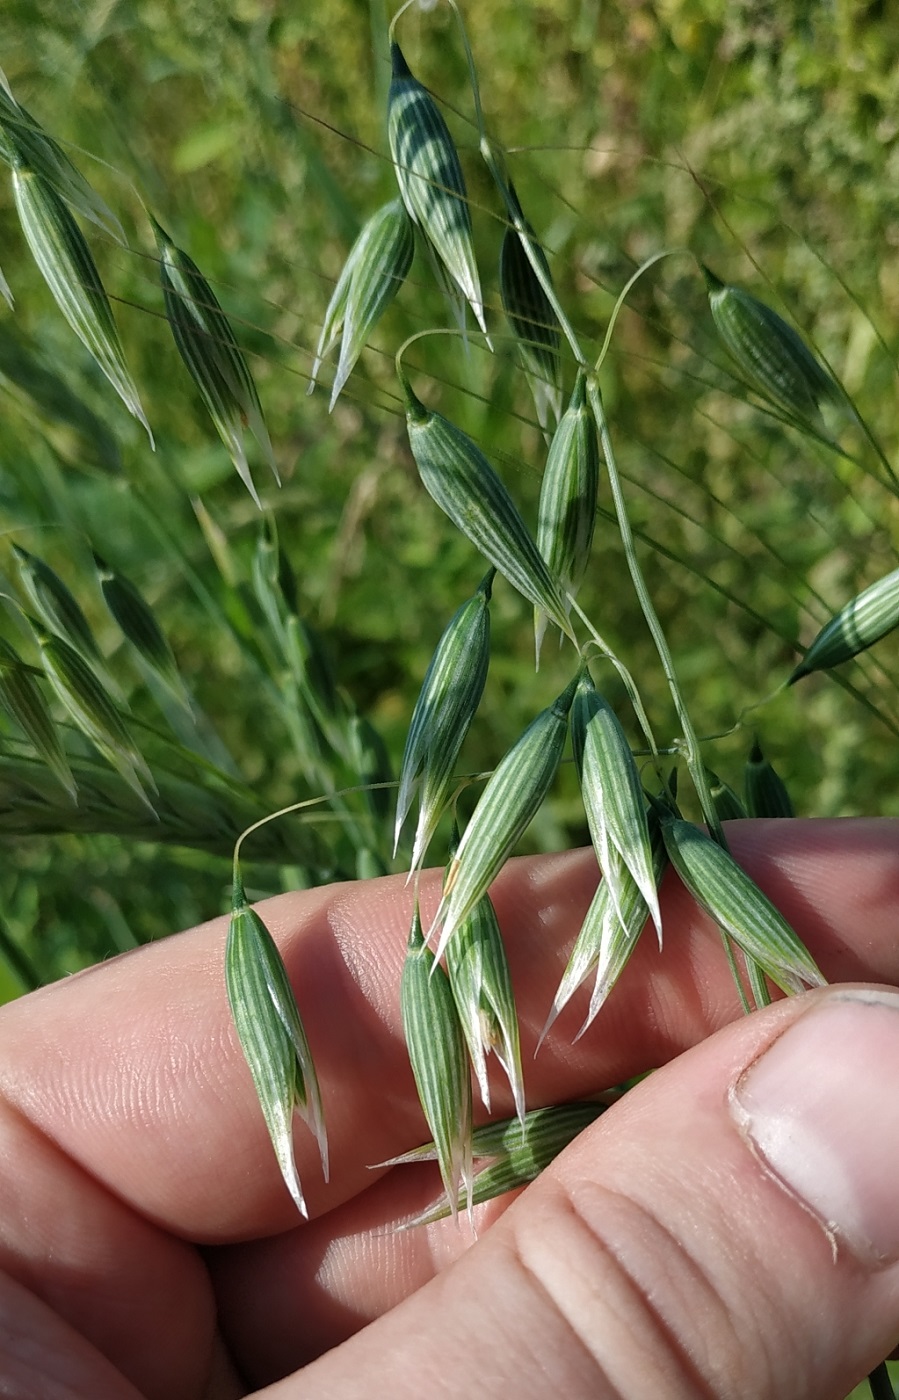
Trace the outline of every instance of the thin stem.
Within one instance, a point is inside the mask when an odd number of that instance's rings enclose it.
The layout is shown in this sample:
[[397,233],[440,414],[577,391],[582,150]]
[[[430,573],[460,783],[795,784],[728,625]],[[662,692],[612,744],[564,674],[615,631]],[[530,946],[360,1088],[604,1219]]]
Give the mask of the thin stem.
[[395,27],[402,16],[415,2],[415,0],[405,0],[405,2],[391,19],[388,30],[388,42],[393,42]]
[[627,692],[641,729],[646,738],[654,765],[659,772],[659,750],[635,682],[628,669],[619,659],[577,603],[574,597],[569,593],[568,598],[574,611],[584,624],[591,636],[592,642],[617,670]]
[[[354,794],[395,788],[399,785],[395,780],[353,785],[344,788],[335,793],[327,793],[311,798],[298,801],[268,814],[247,827],[236,840],[233,854],[234,870],[238,871],[240,854],[244,841],[258,830],[279,818]],[[342,814],[332,814],[339,819]]]
[[511,190],[498,161],[492,143],[482,130],[480,141],[480,150],[506,206],[507,216],[518,237],[530,265],[553,310],[578,365],[587,369],[587,362],[574,330],[557,297],[551,281],[541,261],[536,243],[527,228],[520,207]]
[[479,135],[483,141],[485,135],[485,131],[478,78],[475,64],[463,17],[455,0],[448,1],[458,21],[462,41],[465,52],[469,75],[470,84],[475,110],[475,117]]
[[684,757],[700,802],[703,816],[713,837],[724,849],[728,849],[722,826],[715,809],[700,752],[698,739],[687,709],[676,674],[673,658],[661,624],[653,604],[636,555],[634,540],[612,445],[598,387],[591,374],[587,380],[587,390],[601,443],[620,533],[628,567],[639,603],[653,639],[683,731]]
[[607,354],[618,316],[631,289],[643,274],[657,262],[666,257],[681,253],[693,257],[688,249],[668,249],[657,252],[643,262],[630,277],[616,300],[609,322],[603,344],[594,367],[594,373],[598,375]]
[[868,1377],[868,1382],[871,1394],[873,1400],[895,1400],[894,1390],[890,1379],[886,1362],[881,1362]]
[[468,68],[481,154],[505,203],[508,217],[518,236],[519,240],[538,281],[549,301],[578,364],[586,367],[586,361],[574,331],[557,298],[524,221],[521,209],[513,193],[485,127],[476,67],[463,18],[455,0],[448,0],[458,20]]

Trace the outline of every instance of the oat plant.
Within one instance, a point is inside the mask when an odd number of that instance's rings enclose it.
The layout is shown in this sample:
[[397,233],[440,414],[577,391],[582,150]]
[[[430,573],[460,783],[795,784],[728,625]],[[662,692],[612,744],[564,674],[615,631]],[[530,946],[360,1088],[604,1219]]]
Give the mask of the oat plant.
[[[720,930],[722,950],[746,1010],[824,980],[794,931],[730,855],[724,823],[734,818],[791,817],[799,804],[767,752],[780,753],[773,707],[799,706],[825,672],[883,719],[877,695],[896,687],[878,644],[899,626],[899,569],[889,568],[842,594],[787,571],[797,609],[778,623],[695,564],[696,575],[783,644],[765,693],[728,697],[729,726],[714,735],[658,566],[693,567],[647,520],[646,507],[677,510],[672,483],[638,493],[622,377],[625,309],[639,306],[646,327],[688,305],[695,321],[672,342],[682,392],[728,392],[739,414],[728,445],[751,455],[754,436],[785,435],[845,492],[852,530],[879,529],[868,486],[894,504],[899,488],[891,462],[844,383],[771,289],[725,278],[725,252],[697,238],[615,267],[603,291],[614,310],[597,317],[586,272],[554,257],[540,207],[496,131],[458,4],[441,8],[469,81],[463,111],[446,108],[417,72],[408,0],[389,24],[379,168],[391,184],[361,208],[371,182],[344,193],[322,174],[317,192],[341,221],[349,251],[312,328],[302,322],[305,388],[327,383],[329,423],[363,424],[373,403],[401,441],[421,517],[469,572],[434,630],[423,681],[402,728],[379,722],[341,677],[347,673],[312,619],[292,534],[298,513],[314,510],[303,467],[317,450],[302,425],[294,376],[289,423],[269,412],[289,336],[263,338],[237,311],[241,296],[205,267],[216,256],[172,191],[165,210],[141,192],[131,234],[90,182],[77,155],[43,128],[0,73],[0,152],[24,246],[55,306],[101,376],[81,395],[22,338],[10,349],[0,327],[0,375],[11,396],[105,483],[96,496],[69,489],[55,463],[19,485],[26,509],[2,538],[4,626],[0,642],[0,831],[21,835],[115,836],[150,846],[177,845],[210,860],[220,888],[231,855],[231,918],[224,973],[234,1024],[286,1188],[302,1215],[308,1207],[294,1152],[295,1114],[305,1121],[328,1179],[327,1112],[303,1018],[303,968],[289,968],[250,897],[285,886],[405,870],[409,936],[398,1002],[422,1114],[420,1137],[388,1165],[435,1161],[435,1201],[406,1226],[474,1216],[474,1206],[530,1181],[610,1102],[610,1084],[585,1103],[528,1106],[529,1064],[547,1036],[589,1036],[641,937],[665,938],[658,889],[669,865]],[[560,782],[568,781],[568,827],[591,841],[599,880],[558,986],[548,986],[537,1044],[520,1028],[506,947],[490,895],[501,868],[551,813]],[[138,347],[125,349],[99,239],[138,261],[172,373],[195,400],[210,456],[185,491],[167,478],[177,453],[164,404],[138,392]],[[483,705],[500,706],[510,629],[516,625],[538,670],[527,695],[538,697],[508,747],[483,758]],[[115,493],[122,449],[104,421],[115,394],[161,449]],[[211,687],[180,633],[172,598],[187,599],[222,664]],[[220,456],[250,492],[222,518],[213,500]],[[420,873],[426,860],[443,866],[442,896],[429,917],[419,911]],[[215,688],[248,695],[242,731],[216,703]],[[686,525],[709,541],[727,526],[683,508]],[[0,296],[20,315],[17,275],[0,276]],[[503,437],[478,440],[495,401]],[[817,619],[807,646],[799,644],[799,606]],[[609,558],[615,584],[602,595],[593,577]],[[315,250],[304,246],[297,279],[315,273]],[[457,422],[464,400],[487,408]],[[341,518],[362,513],[361,489]]]

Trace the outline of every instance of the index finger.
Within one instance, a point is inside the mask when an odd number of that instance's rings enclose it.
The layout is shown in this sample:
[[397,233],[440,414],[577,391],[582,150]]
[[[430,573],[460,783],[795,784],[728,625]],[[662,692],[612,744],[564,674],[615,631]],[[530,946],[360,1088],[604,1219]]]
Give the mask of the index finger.
[[[142,1214],[171,1231],[199,1242],[224,1242],[276,1232],[297,1222],[279,1175],[228,1011],[222,969],[226,922],[220,919],[23,998],[0,1014],[0,1087],[8,1102],[79,1165]],[[588,1094],[661,1063],[740,1013],[716,931],[670,875],[664,888],[666,947],[644,938],[591,1033],[572,1046],[585,1004],[574,1005],[559,1020],[534,1061],[532,1052],[598,874],[591,851],[512,861],[492,890],[508,950],[520,1010],[527,1091],[532,1104]],[[333,1168],[332,1181],[323,1185],[314,1145],[303,1127],[297,1129],[297,1160],[312,1213],[330,1209],[372,1183],[368,1166],[417,1144],[426,1136],[402,1040],[398,988],[412,903],[402,876],[278,897],[259,907],[285,956],[322,1083]],[[831,980],[899,981],[895,907],[899,884],[899,823],[887,821],[787,821],[731,823],[734,852],[789,917]],[[423,913],[436,906],[440,873],[431,871],[422,890]]]

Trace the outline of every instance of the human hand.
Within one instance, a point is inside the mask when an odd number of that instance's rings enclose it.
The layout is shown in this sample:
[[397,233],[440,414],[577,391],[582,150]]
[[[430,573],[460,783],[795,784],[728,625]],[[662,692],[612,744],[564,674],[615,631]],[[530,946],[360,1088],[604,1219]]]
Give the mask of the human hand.
[[[511,862],[494,888],[520,1008],[526,1081],[531,1104],[575,1099],[665,1063],[573,1143],[521,1197],[478,1207],[479,1242],[449,1221],[397,1234],[388,1228],[439,1194],[432,1164],[375,1172],[370,1167],[426,1138],[402,1039],[397,995],[411,902],[401,877],[278,897],[262,909],[290,970],[322,1083],[332,1160],[331,1182],[323,1184],[314,1141],[299,1125],[296,1150],[312,1222],[300,1222],[281,1180],[228,1012],[223,980],[224,919],[145,948],[23,998],[0,1012],[0,1393],[47,1400],[227,1400],[266,1385],[270,1400],[439,1397],[741,1397],[839,1400],[899,1340],[899,1119],[893,1073],[899,1064],[899,993],[864,996],[829,987],[742,1017],[716,932],[670,874],[663,890],[666,948],[645,937],[589,1034],[572,1046],[586,1002],[574,999],[533,1061],[530,1056],[594,883],[596,866],[590,851]],[[899,983],[899,824],[882,821],[733,823],[733,850],[787,915],[830,980]],[[425,879],[423,914],[437,902],[439,875]]]

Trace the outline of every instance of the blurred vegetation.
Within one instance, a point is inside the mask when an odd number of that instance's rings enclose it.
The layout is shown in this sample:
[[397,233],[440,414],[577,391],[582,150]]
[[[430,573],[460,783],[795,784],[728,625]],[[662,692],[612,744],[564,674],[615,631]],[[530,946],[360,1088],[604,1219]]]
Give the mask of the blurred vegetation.
[[[261,813],[327,789],[295,728],[294,695],[273,654],[254,576],[262,524],[170,342],[143,201],[209,278],[250,359],[285,484],[256,473],[280,551],[296,580],[298,612],[330,658],[345,744],[332,775],[337,785],[385,768],[353,714],[373,724],[396,768],[417,690],[442,627],[483,575],[483,563],[423,494],[408,453],[391,357],[401,337],[447,318],[427,264],[420,259],[330,417],[327,385],[304,397],[313,351],[332,287],[360,222],[396,191],[384,135],[388,12],[383,0],[339,0],[301,7],[262,0],[8,0],[0,13],[0,53],[14,94],[61,143],[126,225],[129,249],[88,231],[157,442],[155,455],[60,317],[29,257],[0,171],[0,262],[17,302],[0,316],[0,565],[4,593],[17,593],[12,542],[51,563],[87,612],[136,722],[161,730],[165,719],[104,606],[90,558],[93,548],[138,586],[164,628],[183,674]],[[600,348],[615,296],[640,261],[663,247],[675,251],[636,285],[616,330],[602,382],[650,581],[701,734],[718,734],[779,686],[818,626],[854,592],[895,566],[899,505],[861,432],[841,438],[853,461],[799,437],[741,389],[717,343],[695,258],[762,297],[797,325],[851,392],[891,462],[897,458],[895,363],[899,317],[899,62],[885,5],[847,0],[663,0],[612,7],[593,0],[496,0],[467,14],[489,128],[503,145],[526,213],[546,247],[562,300],[587,345]],[[217,912],[223,905],[233,813],[222,816],[219,846],[174,844],[108,830],[17,836],[17,802],[0,797],[5,858],[0,871],[0,938],[48,978]],[[800,814],[899,813],[899,709],[894,638],[835,678],[812,677],[749,716],[741,731],[709,746],[709,764],[736,788],[755,731],[788,785]],[[419,393],[478,439],[532,520],[545,449],[510,343],[498,335],[496,356],[442,339],[419,343],[410,356]],[[568,677],[571,659],[548,645],[536,676],[529,611],[507,586],[496,586],[491,677],[463,758],[468,771],[488,769]],[[464,157],[491,322],[500,331],[495,269],[502,229],[497,201],[477,160],[464,58],[450,11],[405,17],[402,45],[417,74],[441,98]],[[350,797],[344,811],[314,827],[322,858],[306,851],[306,827],[286,828],[247,873],[251,894],[386,866],[384,803]],[[604,520],[581,602],[635,673],[658,733],[676,738],[668,695],[626,576],[615,528]],[[564,782],[527,839],[554,848],[585,836],[573,785]],[[15,994],[29,972],[0,956],[0,996]],[[15,607],[3,632],[24,646]]]

